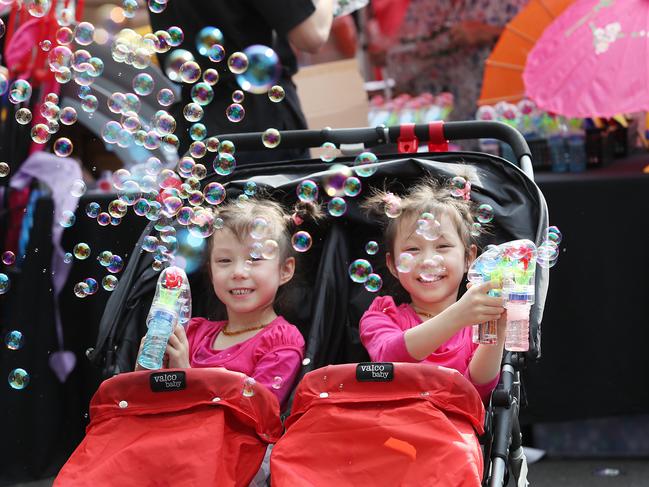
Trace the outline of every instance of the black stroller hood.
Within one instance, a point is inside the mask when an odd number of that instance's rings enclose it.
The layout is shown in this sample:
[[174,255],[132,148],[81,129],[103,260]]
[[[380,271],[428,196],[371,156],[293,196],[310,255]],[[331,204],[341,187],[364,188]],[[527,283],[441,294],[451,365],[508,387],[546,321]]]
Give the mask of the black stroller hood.
[[[488,203],[495,209],[492,233],[482,239],[481,245],[526,238],[540,245],[545,238],[548,225],[548,213],[544,198],[536,184],[517,167],[501,158],[480,153],[454,152],[450,153],[381,156],[374,176],[362,178],[363,192],[357,198],[347,198],[347,213],[340,218],[328,217],[324,223],[307,230],[313,235],[314,245],[306,254],[306,283],[300,286],[296,315],[289,318],[304,332],[307,344],[305,367],[307,371],[328,364],[359,361],[367,358],[358,338],[358,320],[375,296],[350,280],[347,273],[349,263],[357,258],[367,258],[385,281],[388,277],[382,252],[368,258],[363,249],[368,240],[382,241],[379,226],[359,210],[358,204],[371,186],[386,187],[397,194],[428,174],[443,182],[457,175],[471,173],[471,199],[479,204]],[[145,320],[153,295],[158,275],[152,268],[153,256],[141,249],[143,238],[156,231],[152,221],[141,236],[120,281],[108,302],[101,320],[95,349],[88,353],[89,359],[102,370],[105,377],[133,369],[140,338],[145,333]],[[202,183],[217,181],[227,187],[228,197],[235,197],[243,192],[244,184],[251,179],[288,207],[296,202],[296,187],[303,179],[310,179],[319,184],[331,173],[331,165],[317,160],[283,163],[264,163],[242,166],[229,176],[209,175]],[[527,356],[532,359],[539,359],[541,350],[541,323],[549,279],[549,270],[538,266],[536,273],[536,299],[531,312],[531,345]],[[195,314],[200,315],[203,297],[212,292],[195,272],[190,277]],[[352,165],[353,159],[338,158],[337,163]]]

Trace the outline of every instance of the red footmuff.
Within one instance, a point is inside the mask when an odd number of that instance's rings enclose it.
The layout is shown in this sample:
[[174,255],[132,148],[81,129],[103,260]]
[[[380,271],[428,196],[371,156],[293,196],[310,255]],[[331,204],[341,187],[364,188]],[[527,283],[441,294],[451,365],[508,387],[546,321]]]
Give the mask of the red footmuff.
[[432,365],[401,363],[367,363],[330,366],[315,370],[306,375],[298,386],[291,415],[286,422],[287,430],[271,453],[271,477],[273,486],[391,486],[480,486],[483,470],[483,457],[477,436],[483,432],[484,407],[474,386],[457,371]]
[[265,387],[245,382],[245,375],[219,368],[131,372],[121,374],[103,382],[90,403],[90,422],[84,439],[58,474],[54,486],[109,486],[144,485],[149,486],[194,485],[247,486],[261,465],[268,443],[275,443],[282,431],[277,400]]

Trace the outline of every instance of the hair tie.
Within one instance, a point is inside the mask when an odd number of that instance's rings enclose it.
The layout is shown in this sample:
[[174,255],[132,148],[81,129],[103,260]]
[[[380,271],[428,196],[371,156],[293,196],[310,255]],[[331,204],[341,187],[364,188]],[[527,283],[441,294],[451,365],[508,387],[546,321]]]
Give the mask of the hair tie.
[[465,187],[463,194],[463,196],[462,194],[464,200],[468,201],[470,200],[471,184],[469,181],[467,181]]

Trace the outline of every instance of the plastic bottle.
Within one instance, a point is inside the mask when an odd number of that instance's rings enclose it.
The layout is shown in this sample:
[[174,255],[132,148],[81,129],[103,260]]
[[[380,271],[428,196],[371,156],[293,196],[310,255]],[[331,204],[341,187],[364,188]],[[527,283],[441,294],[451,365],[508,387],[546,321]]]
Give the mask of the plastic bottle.
[[138,362],[144,368],[153,370],[162,368],[164,355],[169,338],[178,323],[183,324],[188,320],[191,313],[191,304],[188,280],[184,272],[181,268],[173,266],[162,271],[158,280],[156,292],[147,319],[147,325],[148,329]]
[[529,320],[531,305],[529,294],[512,292],[508,295],[505,306],[507,311],[507,329],[505,343],[505,349],[511,351],[525,351],[529,350]]

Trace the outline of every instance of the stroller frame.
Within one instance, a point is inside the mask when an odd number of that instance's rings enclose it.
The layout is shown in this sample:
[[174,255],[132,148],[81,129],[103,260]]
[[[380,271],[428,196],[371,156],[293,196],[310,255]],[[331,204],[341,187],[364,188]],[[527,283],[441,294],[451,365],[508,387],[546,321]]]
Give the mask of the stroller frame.
[[[483,445],[484,461],[483,486],[505,486],[510,473],[514,475],[517,485],[526,485],[527,464],[522,448],[522,439],[518,416],[521,405],[521,373],[529,359],[540,359],[540,326],[543,304],[532,311],[531,322],[530,351],[523,353],[506,352],[503,358],[499,383],[493,393],[486,409],[485,424],[485,434],[480,438]],[[523,136],[514,128],[499,122],[452,122],[407,126],[407,132],[403,132],[403,127],[385,127],[312,131],[306,130],[281,132],[281,145],[285,148],[317,147],[326,142],[332,142],[344,151],[398,142],[403,149],[403,133],[409,134],[408,152],[415,152],[419,141],[430,141],[434,144],[442,144],[449,140],[492,138],[507,142],[512,148],[521,169],[509,163],[512,170],[521,173],[534,188],[531,152]],[[152,285],[142,286],[129,294],[114,292],[102,318],[96,346],[88,355],[89,360],[102,368],[105,378],[125,370],[117,364],[118,343],[125,340],[119,336],[117,321],[134,307],[134,302],[153,290]],[[261,133],[249,134],[225,134],[218,136],[222,140],[231,140],[240,150],[264,150]],[[155,273],[150,268],[136,272],[137,261],[133,266],[129,261],[130,276],[126,271],[123,280],[133,283],[142,279],[149,281],[155,278]],[[548,272],[538,272],[536,285],[541,304],[547,291]],[[544,224],[547,228],[547,207],[539,190],[540,212],[543,220],[538,225],[537,236]],[[244,169],[263,168],[265,164],[249,164]],[[140,238],[138,246],[149,232],[152,223]],[[127,338],[126,345],[133,348],[132,338]],[[312,340],[307,340],[307,356],[311,356],[309,344]]]

